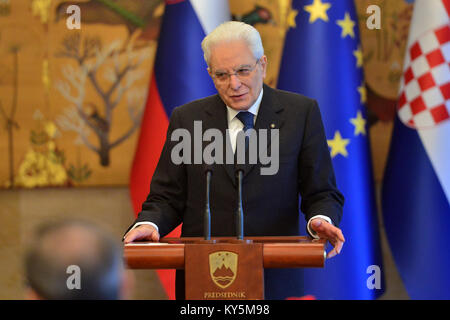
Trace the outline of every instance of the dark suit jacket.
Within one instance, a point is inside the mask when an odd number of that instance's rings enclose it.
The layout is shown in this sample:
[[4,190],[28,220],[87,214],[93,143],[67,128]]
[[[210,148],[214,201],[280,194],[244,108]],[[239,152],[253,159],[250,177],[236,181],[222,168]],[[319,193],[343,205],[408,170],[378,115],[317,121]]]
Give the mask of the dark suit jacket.
[[[244,236],[299,235],[299,195],[301,195],[301,209],[307,220],[316,215],[324,215],[330,217],[335,226],[339,226],[342,214],[343,197],[336,187],[335,178],[319,109],[316,101],[297,94],[273,89],[264,84],[264,92],[254,129],[271,129],[272,123],[279,131],[279,169],[276,175],[260,175],[261,164],[247,165],[243,182]],[[202,129],[217,128],[224,134],[228,126],[226,106],[217,94],[176,108],[171,115],[166,142],[151,182],[150,193],[135,222],[150,221],[158,225],[161,238],[182,222],[182,236],[203,236],[203,215],[205,203],[205,176],[203,166],[194,164],[184,165],[174,165],[171,160],[171,150],[178,142],[170,141],[171,133],[178,128],[186,128],[193,136],[194,128],[194,121],[202,121]],[[235,236],[235,216],[238,195],[234,174],[234,165],[215,165],[211,185],[210,201],[211,205],[211,236]],[[296,283],[285,276],[270,277],[271,271],[266,270],[266,298],[283,298],[287,295],[297,295],[302,293],[285,291],[286,281]],[[272,296],[272,292],[278,292],[279,286],[286,294]]]

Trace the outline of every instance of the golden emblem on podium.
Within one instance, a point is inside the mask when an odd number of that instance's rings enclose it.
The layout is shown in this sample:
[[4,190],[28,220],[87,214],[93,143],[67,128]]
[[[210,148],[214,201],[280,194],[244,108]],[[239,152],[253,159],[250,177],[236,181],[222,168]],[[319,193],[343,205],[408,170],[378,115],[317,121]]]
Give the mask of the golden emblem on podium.
[[237,272],[238,258],[238,254],[228,251],[218,251],[213,253],[209,254],[209,260],[210,274],[211,278],[216,285],[223,289],[224,289],[231,285],[234,281],[236,277]]

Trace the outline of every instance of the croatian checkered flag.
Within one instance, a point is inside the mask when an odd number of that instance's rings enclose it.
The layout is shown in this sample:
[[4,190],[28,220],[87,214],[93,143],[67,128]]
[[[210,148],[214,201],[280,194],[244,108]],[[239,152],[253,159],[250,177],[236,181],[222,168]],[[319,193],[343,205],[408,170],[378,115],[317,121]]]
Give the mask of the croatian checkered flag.
[[398,108],[398,116],[405,125],[418,130],[419,136],[447,196],[450,202],[450,163],[449,159],[450,141],[450,24],[450,0],[416,0],[410,30],[404,65],[404,73],[401,84]]
[[397,267],[411,299],[450,299],[450,291],[448,287],[450,283],[450,252],[447,247],[450,239],[450,151],[450,0],[416,0],[411,25],[404,65],[404,75],[401,83],[398,107],[398,117],[395,121],[388,161],[386,166],[382,193],[383,215],[386,232]]
[[[450,27],[448,23],[450,10],[449,0],[434,0],[432,1],[417,1],[416,7],[421,6],[420,2],[431,2],[423,8],[428,10],[421,11],[416,10],[413,20],[404,65],[404,73],[401,84],[398,112],[400,118],[404,124],[414,128],[423,128],[432,127],[450,119],[450,68],[449,64],[450,58]],[[429,8],[434,6],[435,11]],[[432,17],[426,17],[430,13]]]

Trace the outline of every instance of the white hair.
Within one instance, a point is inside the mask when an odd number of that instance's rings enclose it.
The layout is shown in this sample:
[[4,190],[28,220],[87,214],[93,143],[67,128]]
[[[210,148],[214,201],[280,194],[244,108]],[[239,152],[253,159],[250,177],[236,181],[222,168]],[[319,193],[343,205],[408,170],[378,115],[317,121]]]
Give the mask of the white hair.
[[233,21],[228,21],[220,25],[204,38],[201,44],[203,51],[205,60],[208,66],[210,61],[211,53],[212,48],[219,43],[235,41],[241,40],[245,41],[256,59],[260,59],[264,54],[264,50],[259,32],[252,26],[243,22]]

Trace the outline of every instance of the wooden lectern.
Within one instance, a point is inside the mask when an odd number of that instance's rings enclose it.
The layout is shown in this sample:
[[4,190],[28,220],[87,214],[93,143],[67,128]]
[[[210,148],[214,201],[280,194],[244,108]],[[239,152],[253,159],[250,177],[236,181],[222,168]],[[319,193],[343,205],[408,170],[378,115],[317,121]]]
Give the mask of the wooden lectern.
[[124,250],[125,261],[130,269],[185,269],[186,287],[186,299],[191,300],[218,299],[222,300],[233,299],[264,299],[264,280],[263,273],[265,268],[284,268],[323,267],[326,255],[325,248],[326,240],[312,240],[308,237],[296,236],[286,236],[284,237],[245,237],[242,241],[229,237],[220,237],[204,240],[200,237],[170,238],[163,238],[159,243],[145,242],[138,242],[125,245]]

